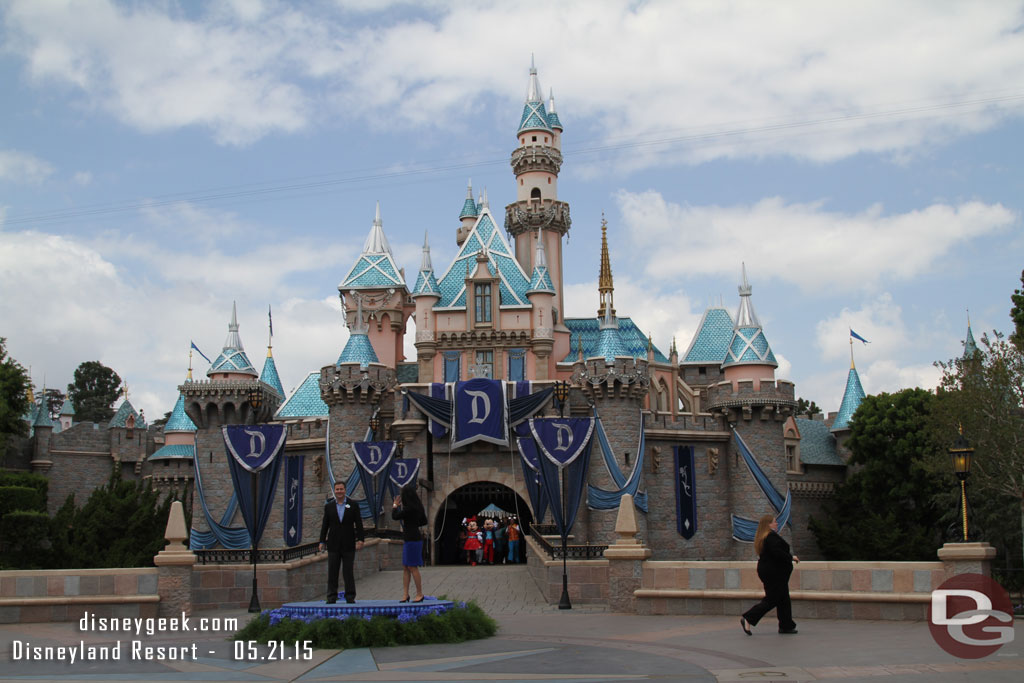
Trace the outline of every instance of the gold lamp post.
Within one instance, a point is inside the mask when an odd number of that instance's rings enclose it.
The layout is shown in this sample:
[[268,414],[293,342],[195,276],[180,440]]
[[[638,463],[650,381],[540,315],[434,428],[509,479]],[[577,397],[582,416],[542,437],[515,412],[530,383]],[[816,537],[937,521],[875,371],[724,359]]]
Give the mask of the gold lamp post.
[[949,450],[952,462],[953,470],[960,482],[961,492],[961,502],[962,534],[964,543],[968,541],[968,521],[966,487],[966,481],[969,476],[974,450],[970,445],[964,434],[961,426],[959,433],[953,445]]
[[[252,588],[252,596],[248,610],[249,614],[262,612],[258,596],[257,574],[258,550],[254,541],[251,549],[253,567]],[[263,399],[262,392],[258,384],[248,391],[247,399],[250,405],[253,425],[258,424],[259,412]],[[257,472],[251,472],[251,491],[253,503],[253,520],[254,526],[259,516],[258,507],[258,476]]]
[[560,416],[564,417],[565,404],[568,398],[570,389],[568,382],[563,380],[558,382],[554,386],[554,397],[559,401],[560,409]]

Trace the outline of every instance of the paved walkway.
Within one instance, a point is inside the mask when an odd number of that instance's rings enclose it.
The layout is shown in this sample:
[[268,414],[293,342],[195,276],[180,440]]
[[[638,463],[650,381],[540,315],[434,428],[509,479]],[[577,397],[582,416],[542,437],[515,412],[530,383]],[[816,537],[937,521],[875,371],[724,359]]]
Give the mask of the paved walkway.
[[[644,617],[579,606],[565,612],[544,603],[523,566],[510,567],[440,567],[424,569],[426,593],[457,599],[474,599],[499,620],[500,630],[495,638],[454,645],[432,645],[338,651],[315,650],[310,660],[245,661],[222,633],[116,634],[78,631],[78,624],[0,625],[0,680],[127,681],[550,681],[565,682],[655,680],[688,681],[875,681],[879,682],[1018,681],[1024,679],[1024,635],[986,659],[957,660],[936,646],[923,622],[802,620],[798,636],[778,636],[774,623],[763,622],[751,638],[741,632],[736,617]],[[15,647],[23,653],[27,647],[111,645],[121,642],[121,662],[13,661]],[[360,599],[401,597],[401,572],[385,572],[359,581]],[[185,661],[132,661],[132,640],[140,647],[163,647],[165,656],[185,650]],[[220,611],[194,615],[192,627],[199,617],[248,617],[242,611]],[[286,643],[285,653],[294,657],[294,645]],[[260,645],[259,654],[265,657],[270,650]]]

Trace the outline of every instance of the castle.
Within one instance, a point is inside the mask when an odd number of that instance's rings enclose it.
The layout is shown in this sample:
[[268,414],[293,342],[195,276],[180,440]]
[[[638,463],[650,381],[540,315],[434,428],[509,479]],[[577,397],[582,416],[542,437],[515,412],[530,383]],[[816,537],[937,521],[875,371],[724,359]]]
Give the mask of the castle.
[[[427,237],[413,287],[409,286],[389,247],[379,206],[360,255],[337,285],[350,334],[337,360],[311,372],[291,396],[285,396],[269,344],[262,371],[257,371],[244,350],[234,310],[223,349],[201,381],[188,376],[164,428],[148,427],[126,398],[110,425],[52,424],[45,410],[35,410],[30,467],[51,477],[51,507],[59,507],[67,492],[87,490],[104,482],[113,466],[129,477],[149,477],[163,489],[194,487],[192,547],[248,547],[240,535],[221,425],[273,421],[286,426],[292,481],[280,485],[261,547],[293,546],[316,541],[322,505],[334,480],[349,480],[355,468],[352,443],[372,438],[401,441],[403,457],[417,459],[436,563],[449,561],[461,519],[492,502],[530,522],[535,521],[523,467],[515,446],[479,442],[455,448],[408,399],[408,393],[442,396],[451,383],[480,376],[505,381],[510,397],[568,382],[568,401],[543,408],[547,415],[599,416],[607,444],[589,463],[589,493],[581,503],[571,542],[598,546],[613,543],[618,496],[631,481],[637,493],[639,534],[657,559],[726,560],[751,558],[752,547],[735,539],[735,518],[754,520],[771,510],[764,483],[754,477],[743,450],[752,455],[767,486],[788,499],[789,535],[795,552],[809,560],[820,556],[806,523],[846,474],[842,441],[863,392],[853,361],[842,407],[829,421],[797,417],[793,382],[774,377],[777,363],[753,304],[753,289],[741,264],[737,314],[719,306],[708,307],[685,351],[673,344],[666,355],[616,306],[606,223],[601,224],[598,309],[573,318],[565,308],[563,278],[564,240],[572,228],[569,204],[558,197],[563,128],[552,97],[544,98],[536,69],[531,67],[526,98],[510,160],[517,192],[500,222],[484,193],[475,199],[469,186],[454,227],[458,253],[446,269],[434,271]],[[415,362],[407,361],[403,352],[409,318],[415,319]],[[688,488],[691,513],[681,522],[677,489]],[[300,500],[301,516],[287,516],[284,508]],[[677,457],[685,458],[687,472],[681,484]]]

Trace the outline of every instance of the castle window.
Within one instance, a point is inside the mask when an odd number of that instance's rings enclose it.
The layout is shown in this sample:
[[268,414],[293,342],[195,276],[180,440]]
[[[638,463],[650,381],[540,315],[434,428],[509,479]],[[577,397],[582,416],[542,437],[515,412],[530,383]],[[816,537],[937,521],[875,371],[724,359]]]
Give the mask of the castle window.
[[541,199],[541,191],[537,188],[533,188],[531,191],[531,199]]
[[785,446],[786,452],[787,472],[796,473],[800,473],[802,472],[799,460],[799,451],[797,445],[792,444],[788,444]]
[[492,318],[491,309],[491,285],[488,283],[484,284],[479,284],[475,285],[475,293],[474,297],[475,309],[475,322],[480,323],[491,322]]
[[550,176],[547,180],[547,181],[550,186],[551,182],[551,180]]
[[548,143],[548,137],[546,136],[544,136],[544,143]]
[[455,382],[461,380],[460,371],[460,352],[456,351],[443,351],[444,363],[444,378],[445,382]]
[[508,350],[508,381],[525,381],[525,349],[519,348],[514,348]]
[[535,135],[533,136],[532,137],[532,142],[537,142],[537,136]]
[[489,378],[493,378],[494,374],[494,354],[493,350],[478,350],[475,357],[477,366],[484,366],[486,369],[486,376]]

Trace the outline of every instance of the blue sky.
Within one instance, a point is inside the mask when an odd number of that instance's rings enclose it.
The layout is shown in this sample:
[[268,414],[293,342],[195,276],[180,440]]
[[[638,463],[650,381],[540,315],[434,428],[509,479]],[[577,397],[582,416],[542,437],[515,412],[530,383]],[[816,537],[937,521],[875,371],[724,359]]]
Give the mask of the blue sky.
[[960,354],[969,311],[974,332],[1009,329],[1009,298],[1024,267],[1024,134],[1024,4],[1017,2],[555,2],[145,2],[12,0],[0,8],[0,335],[37,384],[65,388],[79,362],[100,359],[127,380],[132,402],[152,419],[170,409],[187,368],[190,339],[212,357],[225,340],[232,302],[237,300],[242,341],[258,369],[266,353],[268,304],[274,311],[274,354],[286,391],[337,357],[346,339],[336,288],[357,256],[380,200],[385,232],[410,282],[415,279],[424,232],[429,231],[435,269],[448,268],[468,177],[499,216],[516,191],[509,165],[533,54],[544,90],[553,90],[564,131],[559,197],[571,205],[573,223],[566,249],[567,316],[595,314],[601,215],[607,217],[618,313],[633,317],[661,349],[687,346],[706,305],[721,302],[735,312],[742,263],[746,264],[755,306],[785,377],[826,410],[838,409],[849,365],[849,327],[873,342],[853,349],[867,393],[937,384],[934,362]]

